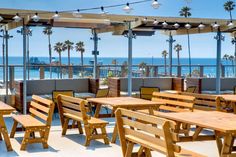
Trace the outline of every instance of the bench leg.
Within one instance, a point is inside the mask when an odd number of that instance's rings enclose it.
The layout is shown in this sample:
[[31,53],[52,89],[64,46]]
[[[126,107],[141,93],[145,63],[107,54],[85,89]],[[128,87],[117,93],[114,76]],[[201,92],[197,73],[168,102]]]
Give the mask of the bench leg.
[[107,126],[102,126],[101,129],[102,134],[107,137],[104,138],[104,143],[107,144],[109,144],[109,140],[107,136],[106,128],[105,127]]
[[47,144],[49,132],[50,129],[48,128],[43,129],[45,130],[40,131],[40,136],[42,139],[42,144],[44,149],[47,149],[48,148],[48,144]]
[[0,131],[0,141],[2,141],[2,135]]
[[65,118],[65,120],[63,124],[63,126],[62,135],[65,135],[68,127],[69,119],[67,118]]
[[112,136],[111,143],[115,143],[116,141],[116,139],[118,135],[117,124],[115,124],[115,125]]
[[30,136],[30,132],[27,128],[25,132],[25,133],[21,146],[20,150],[26,150],[26,147],[28,143]]
[[85,129],[85,133],[86,135],[85,144],[83,145],[88,146],[90,145],[90,143],[92,135],[93,129],[90,129],[89,126],[85,125],[84,127]]
[[146,148],[144,149],[145,151],[145,157],[152,157],[150,149]]
[[14,120],[13,126],[10,134],[10,138],[14,138],[15,133],[17,128],[18,122]]
[[131,157],[132,155],[132,154],[134,143],[129,141],[127,147],[126,154],[125,152],[125,157]]
[[83,134],[83,131],[82,126],[80,121],[77,121],[77,123],[78,129],[80,134]]

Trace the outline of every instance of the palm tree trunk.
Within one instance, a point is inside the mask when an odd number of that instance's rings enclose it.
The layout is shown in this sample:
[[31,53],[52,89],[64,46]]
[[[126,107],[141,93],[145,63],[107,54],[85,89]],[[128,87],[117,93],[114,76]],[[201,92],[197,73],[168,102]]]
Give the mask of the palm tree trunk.
[[189,61],[189,76],[191,77],[192,70],[191,67],[191,58],[190,45],[190,38],[188,28],[187,30],[188,43],[188,47]]
[[179,51],[177,51],[178,64],[179,67],[180,65],[180,60],[179,55]]
[[59,52],[59,59],[60,71],[60,78],[62,78],[62,69],[61,64],[62,66],[61,61],[61,52]]
[[167,74],[166,63],[166,55],[164,58],[164,62],[165,72],[165,76]]
[[233,12],[229,11],[230,15],[230,21],[232,21],[232,13]]
[[68,66],[70,66],[70,48],[68,48]]
[[81,76],[83,77],[84,69],[83,64],[84,66],[83,59],[83,52],[81,52],[81,61],[82,71],[81,75],[82,74]]
[[52,60],[51,45],[51,42],[50,35],[48,35],[48,40],[49,46],[48,44],[49,48],[49,56],[50,70],[50,78],[52,78],[52,70],[51,66]]

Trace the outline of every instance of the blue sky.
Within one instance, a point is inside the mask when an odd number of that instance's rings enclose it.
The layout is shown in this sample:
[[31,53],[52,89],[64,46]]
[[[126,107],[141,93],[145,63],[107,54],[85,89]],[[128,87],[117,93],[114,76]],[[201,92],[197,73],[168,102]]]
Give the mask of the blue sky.
[[[32,9],[56,11],[54,10],[74,10],[80,8],[86,8],[131,2],[135,0],[1,0],[1,8]],[[155,36],[149,37],[137,37],[133,43],[133,57],[161,57],[161,53],[164,49],[168,50],[168,44],[166,41],[169,37],[160,34],[160,32],[156,32]],[[158,9],[153,9],[150,2],[139,4],[132,6],[134,9],[130,15],[162,16],[171,17],[179,16],[179,10],[188,3],[184,0],[158,0],[163,5]],[[192,0],[192,2],[188,4],[192,9],[192,17],[215,18],[221,18],[228,19],[230,15],[224,11],[223,5],[226,0]],[[99,34],[100,39],[99,44],[100,57],[127,57],[127,38],[120,36],[112,36],[110,33]],[[83,29],[75,29],[53,28],[52,43],[53,44],[59,41],[63,42],[68,39],[74,42],[84,41],[85,45],[85,57],[92,57],[91,52],[93,48],[93,43],[90,39],[92,31]],[[214,39],[215,33],[208,33],[210,34],[191,35],[191,49],[192,57],[197,58],[216,58],[216,42]],[[33,35],[30,39],[30,56],[48,56],[48,48],[47,37],[42,34],[43,27],[33,28]],[[9,56],[22,56],[22,36],[16,33],[16,29],[10,31],[10,35],[14,36],[9,42]],[[234,54],[234,47],[231,43],[231,38],[229,34],[225,34],[225,40],[222,45],[222,55],[226,53],[229,54]],[[180,56],[183,57],[188,57],[187,48],[187,36],[183,35],[179,36],[174,36],[175,41],[183,46],[183,50]],[[107,11],[112,14],[125,14],[121,8],[112,9]],[[75,57],[79,56],[78,52],[72,51],[70,56]],[[53,56],[58,56],[56,52],[53,52]],[[236,9],[233,13],[233,17],[235,17]],[[66,52],[61,55],[63,56],[67,56]],[[95,13],[100,11],[92,11]],[[175,53],[173,57],[177,57]]]

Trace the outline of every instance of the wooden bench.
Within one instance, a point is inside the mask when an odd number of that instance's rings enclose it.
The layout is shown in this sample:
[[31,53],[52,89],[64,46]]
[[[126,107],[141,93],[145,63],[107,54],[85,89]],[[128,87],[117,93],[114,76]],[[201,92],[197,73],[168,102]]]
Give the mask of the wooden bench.
[[[36,143],[41,143],[43,144],[43,148],[48,148],[48,144],[47,143],[53,115],[54,109],[55,104],[51,101],[40,97],[33,94],[29,109],[30,115],[15,115],[13,116],[14,122],[10,136],[12,138],[14,138],[18,123],[22,125],[22,126],[25,130],[25,134],[21,145],[21,150],[25,150],[27,145],[27,144]],[[40,137],[35,137],[35,132],[39,132]]]
[[[151,157],[151,150],[156,151],[166,155],[168,157],[187,157],[185,156],[192,157],[204,157],[202,155],[183,149],[175,143],[178,141],[178,135],[172,131],[177,127],[174,122],[158,117],[123,109],[118,109],[116,112],[116,118],[118,129],[119,136],[122,150],[123,157],[144,156]],[[139,151],[135,154],[133,152],[134,143],[140,145]]]
[[[154,115],[157,116],[158,116],[160,112],[192,112],[194,107],[194,102],[195,98],[193,96],[189,96],[176,94],[164,93],[154,92],[153,94],[152,101],[161,102],[165,105],[159,105],[158,111],[154,111]],[[177,126],[175,131],[178,133],[183,134],[186,136],[188,136],[189,135],[190,125],[189,125],[182,123],[177,122]],[[147,114],[147,111],[146,112]]]
[[[106,132],[106,128],[105,128],[108,123],[108,122],[101,120],[97,118],[90,117],[87,113],[89,111],[89,107],[85,106],[87,105],[87,101],[78,98],[62,95],[57,96],[58,102],[58,107],[61,123],[63,127],[62,134],[62,135],[66,135],[66,133],[68,126],[69,121],[72,120],[77,121],[78,127],[80,134],[84,134],[83,133],[81,122],[83,122],[86,136],[85,146],[89,146],[91,140],[99,139],[103,139],[105,144],[109,144],[109,142],[108,137]],[[99,134],[98,134],[96,129],[101,129],[101,133]]]
[[214,111],[231,112],[232,110],[232,106],[231,108],[230,104],[227,104],[222,97],[215,95],[204,94],[192,93],[182,92],[178,94],[184,95],[191,96],[195,97],[194,107],[194,111]]
[[163,111],[174,112],[180,112],[193,111],[194,103],[195,98],[192,96],[181,95],[175,94],[164,93],[154,92],[153,94],[152,101],[161,102],[163,102],[164,105],[162,105],[159,107],[159,111]]

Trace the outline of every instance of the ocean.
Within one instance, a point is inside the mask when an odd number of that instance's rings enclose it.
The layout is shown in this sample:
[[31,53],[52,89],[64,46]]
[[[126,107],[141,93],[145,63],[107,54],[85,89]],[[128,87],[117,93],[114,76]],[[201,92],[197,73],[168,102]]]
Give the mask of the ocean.
[[[192,58],[191,60],[193,65],[192,70],[197,69],[195,70],[199,70],[199,65],[207,65],[210,67],[205,67],[204,70],[204,76],[209,77],[215,77],[216,73],[215,67],[216,61],[216,59],[212,58]],[[142,62],[144,62],[149,65],[164,65],[164,59],[162,58],[133,58],[133,65],[137,65],[141,63]],[[104,64],[102,65],[107,65],[112,64],[112,60],[116,59],[118,65],[124,64],[122,63],[128,60],[126,59],[128,58],[115,58],[111,57],[107,58],[102,57],[98,57],[98,62]],[[21,57],[9,57],[9,65],[23,65],[23,58]],[[14,74],[15,79],[22,79],[23,77],[23,68],[21,67],[16,67],[15,70],[15,76]],[[39,77],[39,70],[37,69],[31,69],[30,72],[30,79],[38,79]],[[232,67],[227,67],[225,71],[226,75],[226,77],[229,77],[234,76],[234,72]],[[78,57],[71,57],[71,64],[76,65],[80,65],[80,58]],[[182,75],[186,76],[189,72],[189,68],[186,66],[184,66],[181,71]],[[49,58],[47,57],[37,57],[40,61],[48,64],[49,62]],[[84,60],[84,65],[89,65],[91,60],[94,58],[90,57],[85,57]],[[188,65],[188,58],[181,58],[180,60],[180,64],[183,65]],[[68,58],[66,57],[62,57],[62,64],[67,64],[68,62]],[[222,64],[227,65],[231,65],[233,64],[229,61],[222,61]],[[3,78],[3,71],[1,67],[0,72],[0,80],[4,79]],[[158,72],[163,74],[164,72],[164,67],[158,69]],[[177,65],[177,58],[173,58],[173,65]],[[45,78],[49,78],[49,72],[45,70]],[[53,78],[58,78],[58,73],[53,72]],[[177,74],[177,68],[173,68],[173,74]],[[107,74],[107,70],[105,73],[104,70],[101,77],[105,77]],[[0,57],[0,64],[2,64],[2,57]],[[65,78],[69,77],[67,75],[63,75],[64,79]],[[137,71],[137,68],[133,68],[134,71]],[[168,57],[167,59],[167,66],[168,64]],[[79,76],[80,75],[75,75],[75,77]],[[55,58],[56,61],[59,58]]]

